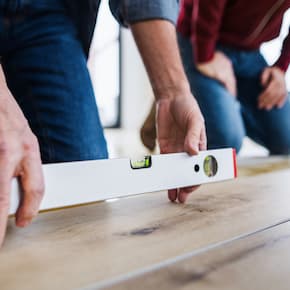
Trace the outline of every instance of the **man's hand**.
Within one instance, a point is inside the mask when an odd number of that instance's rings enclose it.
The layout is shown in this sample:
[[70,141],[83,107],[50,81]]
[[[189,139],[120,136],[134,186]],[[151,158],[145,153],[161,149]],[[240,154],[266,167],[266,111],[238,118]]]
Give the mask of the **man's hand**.
[[[198,105],[193,96],[189,93],[176,96],[174,99],[162,99],[157,102],[157,134],[161,153],[187,152],[191,155],[196,155],[201,150],[206,150],[207,145],[204,121]],[[191,192],[198,187],[190,187],[186,188],[169,190],[168,195],[169,199],[174,202],[177,198],[182,203],[184,203]]]
[[[157,106],[157,124],[158,138],[160,145],[161,153],[186,152],[192,155],[197,154],[199,149],[206,149],[206,139],[205,134],[204,121],[198,106],[194,98],[190,92],[190,88],[184,71],[178,47],[175,28],[173,24],[168,21],[162,20],[148,20],[131,25],[132,31],[146,67],[153,89],[156,98]],[[189,188],[170,190],[168,194],[170,200],[174,202],[177,198],[181,203],[185,202],[187,195],[197,187],[189,187]]]
[[17,104],[4,83],[4,78],[0,68],[0,247],[3,241],[5,235],[9,206],[11,183],[13,177],[19,177],[23,193],[20,204],[16,214],[16,225],[20,227],[26,227],[37,213],[44,191],[44,184],[42,172],[40,154],[37,140],[30,129],[26,120]]
[[285,77],[285,73],[281,69],[277,67],[267,67],[263,72],[261,76],[261,83],[264,88],[264,90],[258,98],[258,108],[261,109],[270,110],[274,108],[274,107],[281,108],[285,103],[288,95],[287,90]]
[[232,64],[228,57],[221,52],[217,51],[216,51],[212,60],[208,62],[204,63],[199,63],[196,65],[198,70],[204,75],[206,76],[217,80],[224,85],[227,90],[234,96],[237,94],[236,81]]

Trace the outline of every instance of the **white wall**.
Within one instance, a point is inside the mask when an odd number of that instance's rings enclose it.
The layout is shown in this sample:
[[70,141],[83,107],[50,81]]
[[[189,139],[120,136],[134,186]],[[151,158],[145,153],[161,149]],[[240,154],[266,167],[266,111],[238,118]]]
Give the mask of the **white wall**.
[[126,29],[122,29],[121,35],[122,43],[122,83],[122,103],[121,120],[122,128],[132,130],[138,129],[146,116],[151,106],[153,99],[153,95],[149,81],[146,72],[130,30]]
[[91,47],[88,65],[90,71],[101,119],[104,126],[114,126],[118,120],[118,99],[120,92],[119,86],[120,86],[120,56],[119,51],[120,47],[119,42],[119,25],[111,14],[108,4],[108,1],[102,1],[100,8],[93,40]]
[[[280,36],[274,40],[271,41],[262,45],[262,46],[261,50],[269,64],[274,64],[275,62],[278,58],[280,54],[281,49],[284,38],[287,36],[290,25],[290,8],[285,14],[283,21],[283,23]],[[290,69],[288,69],[286,76],[286,80],[288,89],[290,92]]]
[[[119,81],[120,77],[119,72],[119,56],[118,51],[120,47],[116,41],[119,36],[119,26],[111,14],[108,4],[108,0],[101,2],[100,10],[92,44],[88,64],[102,121],[105,126],[109,126],[117,119],[113,117],[119,112],[116,107],[118,104],[117,96],[119,95]],[[148,111],[152,101],[152,95],[150,85],[144,67],[133,39],[131,33],[128,29],[121,29],[122,46],[121,51],[122,52],[121,59],[122,63],[121,72],[121,125],[122,129],[135,130],[139,128]]]

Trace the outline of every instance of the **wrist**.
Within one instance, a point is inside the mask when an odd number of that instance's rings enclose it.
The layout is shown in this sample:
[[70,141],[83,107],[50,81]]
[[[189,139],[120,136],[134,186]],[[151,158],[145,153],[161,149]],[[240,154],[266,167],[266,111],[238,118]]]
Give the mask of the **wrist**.
[[271,68],[277,71],[285,76],[286,73],[283,69],[276,65],[272,66]]
[[8,88],[4,88],[3,90],[0,84],[0,131],[11,130],[20,129],[26,127],[24,126],[29,126],[28,122],[19,106],[10,92]]
[[172,83],[165,84],[162,86],[153,88],[154,93],[156,100],[167,99],[171,99],[185,95],[191,94],[191,92],[189,84],[187,80],[185,80],[187,79],[176,82],[172,82]]

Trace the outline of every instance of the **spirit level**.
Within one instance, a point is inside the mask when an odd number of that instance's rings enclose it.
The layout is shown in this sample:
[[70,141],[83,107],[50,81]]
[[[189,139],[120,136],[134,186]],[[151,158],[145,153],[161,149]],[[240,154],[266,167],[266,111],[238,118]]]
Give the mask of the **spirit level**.
[[[232,149],[221,149],[219,150],[202,151],[197,156],[190,156],[185,153],[179,153],[147,156],[143,159],[139,160],[121,159],[113,159],[90,161],[86,161],[43,165],[43,169],[45,182],[45,194],[40,209],[43,210],[81,204],[97,201],[144,193],[196,185],[226,180],[237,177],[235,151]],[[14,179],[12,185],[10,215],[15,213],[19,203],[21,191],[17,179]]]

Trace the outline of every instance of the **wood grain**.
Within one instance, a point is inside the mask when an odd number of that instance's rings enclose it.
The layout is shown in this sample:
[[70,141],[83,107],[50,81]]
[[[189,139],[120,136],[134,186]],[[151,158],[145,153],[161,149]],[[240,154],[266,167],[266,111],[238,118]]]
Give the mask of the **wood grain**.
[[253,176],[272,172],[290,168],[290,156],[288,157],[276,156],[275,156],[267,158],[263,157],[257,158],[245,158],[239,159],[238,157],[239,176]]
[[9,220],[7,238],[3,248],[0,252],[0,281],[1,289],[71,289],[80,288],[143,268],[165,260],[257,229],[290,217],[290,169],[270,173],[240,178],[234,181],[204,186],[194,193],[186,205],[181,205],[169,203],[166,198],[166,193],[162,192],[122,199],[113,203],[102,203],[41,214],[28,229],[19,229],[14,226],[12,218]]
[[140,275],[135,275],[125,281],[114,284],[113,282],[98,288],[98,284],[90,287],[91,289],[130,290],[154,289],[165,290],[177,289],[184,290],[196,289],[205,290],[241,290],[248,289],[263,290],[267,289],[288,290],[290,282],[290,254],[289,250],[290,244],[290,222],[259,233],[213,249],[161,268],[157,270]]

